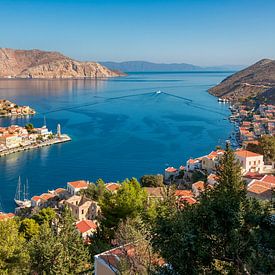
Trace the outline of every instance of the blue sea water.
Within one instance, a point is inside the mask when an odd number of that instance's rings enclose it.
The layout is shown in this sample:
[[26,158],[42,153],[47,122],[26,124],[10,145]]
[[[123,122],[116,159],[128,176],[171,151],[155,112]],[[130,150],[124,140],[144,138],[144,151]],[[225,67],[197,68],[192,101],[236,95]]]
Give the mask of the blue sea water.
[[230,72],[187,72],[183,73],[131,73],[126,77],[102,80],[0,80],[0,98],[5,98],[15,102],[20,105],[31,105],[38,113],[34,117],[13,119],[9,118],[0,118],[0,126],[7,126],[11,124],[25,125],[28,121],[37,127],[42,126],[45,115],[48,128],[55,130],[59,122],[63,132],[69,134],[72,138],[71,142],[14,154],[0,158],[0,200],[3,211],[13,211],[15,206],[13,200],[19,174],[23,180],[28,177],[30,195],[40,194],[56,187],[64,187],[67,181],[82,179],[93,181],[101,177],[106,181],[119,181],[132,176],[139,178],[144,174],[161,173],[169,165],[177,166],[184,165],[188,158],[200,156],[209,152],[217,145],[223,145],[228,138],[233,128],[227,119],[229,112],[227,105],[218,103],[216,98],[207,93],[207,89],[215,85],[228,76]]

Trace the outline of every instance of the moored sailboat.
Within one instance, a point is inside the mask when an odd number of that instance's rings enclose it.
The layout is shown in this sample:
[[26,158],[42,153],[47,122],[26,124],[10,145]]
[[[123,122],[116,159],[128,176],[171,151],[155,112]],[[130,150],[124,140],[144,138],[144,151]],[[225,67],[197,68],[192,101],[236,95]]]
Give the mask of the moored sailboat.
[[20,176],[19,176],[17,188],[14,200],[16,204],[17,205],[21,207],[29,207],[31,206],[31,202],[28,198],[28,180],[26,180],[26,184],[23,187],[23,197],[22,199],[21,192],[22,194],[21,185],[21,180]]

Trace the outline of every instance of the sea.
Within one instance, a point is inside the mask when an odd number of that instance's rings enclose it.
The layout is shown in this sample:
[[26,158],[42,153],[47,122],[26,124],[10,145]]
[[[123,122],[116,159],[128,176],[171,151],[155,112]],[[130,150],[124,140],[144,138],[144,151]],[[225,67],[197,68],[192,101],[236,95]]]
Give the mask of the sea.
[[106,182],[115,182],[134,177],[138,179],[145,174],[152,174],[163,173],[165,168],[169,166],[178,167],[185,164],[190,157],[196,157],[204,155],[215,149],[217,145],[223,146],[234,129],[228,118],[230,114],[228,104],[218,103],[217,99],[206,91],[234,72],[203,72],[130,73],[124,77],[95,80],[40,80],[6,79],[0,80],[0,98],[8,99],[20,105],[29,105],[37,111],[36,115],[23,118],[0,118],[0,126],[7,126],[12,124],[23,125],[31,122],[36,128],[46,124],[49,129],[56,133],[57,124],[61,124],[61,131],[67,134],[72,138],[71,142],[25,151],[0,158],[0,211],[13,212],[15,208],[14,199],[19,175],[23,184],[28,179],[29,191],[29,196],[38,195],[58,187],[65,187],[67,182],[82,179],[94,182],[100,177]]

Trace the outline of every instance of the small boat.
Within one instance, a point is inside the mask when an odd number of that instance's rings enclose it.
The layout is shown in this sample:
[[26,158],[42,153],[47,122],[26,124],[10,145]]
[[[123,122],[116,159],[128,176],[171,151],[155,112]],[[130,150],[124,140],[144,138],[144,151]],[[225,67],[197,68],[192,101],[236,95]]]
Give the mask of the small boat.
[[156,94],[161,94],[162,92],[161,91],[157,91]]
[[20,176],[19,176],[17,188],[14,200],[17,206],[22,207],[29,207],[31,206],[31,202],[28,198],[28,180],[26,180],[26,184],[23,187],[23,199],[21,196],[21,180]]

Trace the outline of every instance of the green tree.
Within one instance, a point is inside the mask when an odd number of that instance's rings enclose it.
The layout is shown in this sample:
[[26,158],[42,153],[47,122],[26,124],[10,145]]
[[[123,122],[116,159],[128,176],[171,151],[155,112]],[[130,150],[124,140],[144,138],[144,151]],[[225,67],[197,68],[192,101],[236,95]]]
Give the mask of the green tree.
[[[241,274],[262,272],[266,274],[273,271],[274,265],[272,259],[274,259],[274,245],[263,241],[268,239],[274,231],[274,224],[271,219],[270,212],[257,201],[247,198],[246,193],[245,186],[242,180],[239,164],[235,162],[234,154],[228,146],[218,171],[218,185],[213,189],[205,191],[199,198],[199,203],[191,206],[185,206],[182,210],[162,216],[161,214],[157,221],[154,236],[154,242],[155,248],[159,250],[161,254],[170,265],[174,273],[179,274],[193,274],[208,273],[215,274],[219,273],[226,274]],[[269,263],[264,265],[261,264],[264,260]]]
[[46,223],[49,225],[51,225],[53,221],[56,217],[56,212],[51,208],[43,208],[43,209],[38,212],[38,213],[33,216],[33,218],[37,223],[41,225],[41,224]]
[[159,174],[155,175],[146,175],[142,176],[140,181],[142,186],[145,187],[162,187],[164,185],[163,180],[163,175]]
[[37,235],[39,232],[39,225],[34,219],[26,218],[22,220],[20,224],[19,230],[27,240],[29,240],[33,237]]
[[115,193],[105,192],[104,195],[100,201],[100,205],[103,217],[102,221],[102,225],[110,229],[115,229],[119,222],[129,217],[134,217],[143,212],[145,209],[147,198],[145,190],[143,190],[138,181],[134,178],[130,179],[131,180],[126,179],[122,184],[121,188]]
[[98,179],[94,185],[94,183],[90,183],[87,189],[82,190],[78,193],[85,196],[91,199],[97,201],[101,198],[106,190],[105,183],[102,179]]
[[66,207],[58,221],[57,220],[54,227],[50,227],[46,221],[40,227],[39,234],[32,239],[30,245],[30,250],[32,270],[34,273],[43,274],[80,274],[86,272],[90,269],[90,259],[88,250],[81,236],[75,226],[74,221],[70,212]]
[[26,130],[30,133],[32,133],[34,129],[34,128],[33,124],[29,123],[25,125]]
[[14,220],[9,220],[5,221],[0,221],[0,274],[29,274],[29,253],[28,253],[26,240],[24,238],[19,232],[18,223]]

